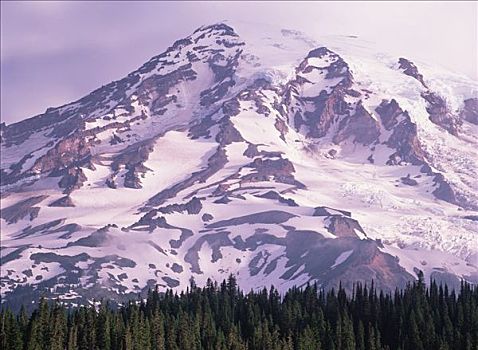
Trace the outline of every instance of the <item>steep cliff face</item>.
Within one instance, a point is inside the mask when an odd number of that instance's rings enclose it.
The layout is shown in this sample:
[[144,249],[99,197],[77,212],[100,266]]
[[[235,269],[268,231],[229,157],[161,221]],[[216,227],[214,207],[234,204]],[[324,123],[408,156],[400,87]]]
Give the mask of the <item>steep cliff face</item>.
[[2,244],[2,294],[7,301],[40,293],[74,302],[106,296],[119,300],[152,287],[184,289],[192,276],[199,285],[210,278],[221,279],[232,273],[243,287],[259,289],[273,284],[281,290],[315,281],[327,289],[341,284],[351,289],[354,281],[373,282],[380,289],[391,290],[412,280],[418,268],[430,276],[437,271],[475,282],[477,275],[476,219],[477,200],[475,151],[476,99],[472,94],[477,84],[468,81],[470,96],[457,95],[463,102],[458,110],[435,87],[438,80],[405,58],[378,59],[376,54],[360,51],[354,38],[318,42],[294,30],[269,31],[220,23],[200,28],[122,79],[106,85],[79,100],[12,125],[1,124]]

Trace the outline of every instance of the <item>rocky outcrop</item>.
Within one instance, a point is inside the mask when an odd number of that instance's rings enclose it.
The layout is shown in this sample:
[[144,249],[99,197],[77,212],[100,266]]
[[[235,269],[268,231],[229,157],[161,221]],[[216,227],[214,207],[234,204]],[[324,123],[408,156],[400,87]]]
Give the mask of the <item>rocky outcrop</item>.
[[241,183],[250,182],[270,181],[272,179],[277,182],[294,185],[300,188],[305,188],[305,186],[294,178],[293,174],[295,171],[293,164],[287,159],[280,158],[278,159],[271,159],[255,158],[254,161],[247,167],[253,168],[255,172],[242,176]]
[[254,158],[258,157],[267,158],[282,158],[282,157],[284,153],[279,151],[272,152],[263,150],[259,151],[258,149],[259,145],[248,143],[248,148],[244,151],[243,155],[249,158]]
[[428,91],[421,94],[421,95],[427,102],[427,111],[429,114],[429,119],[435,124],[443,128],[452,134],[456,136],[462,123],[461,119],[454,115],[449,110],[445,100],[438,94]]
[[351,212],[342,210],[340,210],[328,207],[321,206],[319,207],[314,208],[313,216],[328,216],[339,215],[337,214],[344,216],[351,217]]
[[410,163],[416,165],[422,165],[425,158],[425,152],[423,151],[417,136],[417,127],[411,120],[407,112],[402,110],[396,101],[392,99],[391,101],[383,100],[380,105],[376,108],[376,112],[380,117],[384,128],[389,131],[392,130],[392,133],[385,143],[386,145],[395,150],[395,151],[389,158],[386,164],[400,164],[404,162]]
[[285,198],[278,193],[274,191],[269,191],[265,193],[260,195],[257,195],[257,197],[262,198],[270,199],[278,201],[280,203],[293,207],[297,207],[298,205],[293,199],[289,198]]
[[74,190],[80,188],[87,179],[83,171],[80,167],[72,167],[59,172],[62,176],[58,184],[60,188],[64,189],[63,193],[70,194]]
[[478,98],[469,98],[471,99],[466,99],[464,102],[464,106],[460,114],[460,117],[465,120],[476,125],[478,125]]
[[[289,106],[294,106],[293,100],[303,105],[311,106],[304,110],[291,107],[293,123],[296,130],[300,130],[303,125],[307,127],[307,136],[313,138],[319,138],[325,136],[332,124],[341,116],[347,116],[351,108],[344,99],[352,85],[352,76],[349,70],[347,63],[339,56],[325,47],[320,47],[310,52],[304,61],[303,60],[296,71],[297,75],[295,80],[291,81],[285,89],[284,98],[284,102]],[[319,92],[317,96],[300,96],[299,91],[302,86],[316,83],[312,80],[308,80],[308,74],[314,71],[319,71],[325,82],[325,83],[329,82],[328,88],[330,92],[325,88]],[[314,58],[323,59],[330,64],[323,66],[317,66],[312,62]],[[324,82],[318,81],[319,84],[324,84]]]
[[418,69],[414,63],[404,58],[399,58],[399,69],[403,69],[403,73],[419,81],[426,90],[426,91],[421,94],[422,98],[427,101],[427,111],[429,115],[429,119],[435,124],[443,128],[455,136],[457,135],[462,121],[450,111],[445,100],[435,92],[431,91],[424,81],[423,75],[419,73]]
[[406,175],[408,176],[402,177],[401,176],[400,181],[404,184],[410,186],[417,186],[418,184],[418,182],[410,177],[410,174]]
[[[128,148],[122,153],[115,157],[111,165],[113,172],[113,179],[121,169],[125,169],[124,182],[125,187],[137,189],[142,188],[140,177],[146,173],[149,169],[143,163],[148,159],[149,155],[153,150],[153,139],[148,141],[136,144]],[[110,179],[110,187],[115,189],[114,181]]]
[[410,61],[404,58],[399,58],[399,69],[403,69],[403,73],[414,78],[419,81],[422,85],[424,87],[428,89],[428,88],[423,79],[423,75],[419,73],[418,69],[413,62]]
[[363,106],[360,100],[355,107],[355,113],[349,117],[343,118],[339,124],[338,131],[334,136],[333,141],[338,144],[347,139],[351,139],[355,143],[359,143],[365,145],[370,145],[375,142],[376,142],[380,134],[380,127],[378,123]]
[[86,159],[90,157],[90,143],[81,134],[76,136],[67,138],[59,142],[43,156],[38,159],[30,170],[33,173],[48,173],[53,174],[76,165],[83,163]]
[[[201,92],[200,101],[201,106],[208,107],[225,97],[228,92],[236,83],[234,79],[234,75],[239,63],[239,59],[242,53],[242,49],[237,49],[235,54],[227,57],[220,53],[216,53],[210,56],[207,61],[210,68],[214,75],[215,85]],[[225,36],[218,44],[223,45],[227,48],[239,47],[245,44],[237,39],[237,35],[232,31],[227,30]]]
[[358,237],[356,231],[363,233],[361,234],[366,234],[360,225],[357,220],[351,218],[346,216],[333,215],[333,216],[326,218],[326,227],[328,231],[338,237]]
[[66,195],[68,196],[64,196],[52,202],[47,206],[51,207],[75,207],[75,206],[70,196]]
[[201,218],[202,221],[204,222],[208,222],[212,220],[213,220],[214,216],[208,213],[204,213]]
[[42,196],[37,196],[26,199],[8,207],[4,208],[0,211],[0,217],[5,220],[9,224],[13,224],[26,217],[28,217],[30,221],[34,220],[37,217],[41,207],[34,206],[41,202],[49,196],[44,195],[40,195]]
[[200,212],[202,208],[201,199],[194,197],[190,200],[190,201],[184,204],[173,204],[163,207],[157,209],[158,212],[165,214],[170,214],[176,212],[186,212],[191,215],[196,214]]
[[216,228],[231,226],[236,226],[246,224],[279,224],[283,223],[296,216],[288,212],[275,210],[261,212],[243,216],[237,217],[225,220],[215,222],[207,225],[206,227],[211,229]]
[[222,146],[228,145],[234,142],[240,142],[245,141],[239,132],[234,126],[232,122],[227,118],[223,118],[220,123],[220,131],[216,137],[216,141]]
[[434,182],[436,186],[436,189],[432,192],[435,197],[442,200],[449,202],[449,203],[458,204],[457,199],[455,193],[450,185],[445,179],[445,177],[441,174],[439,173],[434,175]]

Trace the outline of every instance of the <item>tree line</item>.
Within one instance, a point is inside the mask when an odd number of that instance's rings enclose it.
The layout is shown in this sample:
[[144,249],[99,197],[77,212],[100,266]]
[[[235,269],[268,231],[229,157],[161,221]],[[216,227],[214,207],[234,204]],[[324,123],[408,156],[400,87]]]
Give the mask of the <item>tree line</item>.
[[42,298],[37,308],[29,316],[24,308],[17,314],[3,307],[0,316],[0,332],[1,350],[61,350],[66,349],[97,350],[247,350],[382,350],[441,350],[478,350],[478,287],[463,282],[458,293],[432,281],[427,288],[422,277],[402,290],[389,293],[378,291],[372,286],[357,284],[349,297],[342,287],[328,291],[320,290],[316,284],[300,288],[292,288],[282,297],[275,288],[246,293],[239,289],[235,278],[231,276],[220,284],[210,281],[202,289],[191,282],[187,290],[178,294],[171,290],[161,293],[156,289],[149,292],[146,300],[136,300],[114,309],[105,300],[98,306],[65,307],[60,301],[50,302]]

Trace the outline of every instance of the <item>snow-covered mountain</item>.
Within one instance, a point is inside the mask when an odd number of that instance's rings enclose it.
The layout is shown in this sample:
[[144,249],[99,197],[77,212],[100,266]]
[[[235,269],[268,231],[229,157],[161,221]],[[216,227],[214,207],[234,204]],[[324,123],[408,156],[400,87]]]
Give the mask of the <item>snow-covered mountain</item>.
[[355,37],[310,38],[297,31],[257,26],[221,23],[202,27],[122,79],[104,86],[79,100],[57,108],[48,108],[45,113],[1,128],[1,254],[2,258],[1,287],[4,302],[44,294],[73,302],[107,296],[120,299],[156,286],[184,290],[192,276],[198,285],[210,278],[220,280],[233,273],[245,290],[274,285],[280,290],[317,281],[324,289],[364,281],[387,290],[406,285],[421,270],[429,277],[454,283],[462,279],[478,281],[478,163],[478,84],[470,79],[411,60],[377,53],[367,42]]

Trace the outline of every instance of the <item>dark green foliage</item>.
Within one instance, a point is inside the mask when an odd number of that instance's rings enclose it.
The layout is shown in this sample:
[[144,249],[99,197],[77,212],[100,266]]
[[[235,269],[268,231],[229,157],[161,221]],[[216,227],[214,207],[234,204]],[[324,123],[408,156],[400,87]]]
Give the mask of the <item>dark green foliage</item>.
[[326,292],[318,290],[316,285],[301,289],[293,288],[281,297],[275,288],[245,294],[238,288],[236,280],[232,277],[220,284],[209,281],[204,289],[197,287],[193,281],[186,292],[176,295],[169,289],[165,294],[152,290],[145,301],[132,301],[116,311],[103,302],[99,307],[84,307],[68,310],[58,302],[50,303],[42,299],[37,308],[29,317],[23,308],[17,316],[7,309],[0,312],[0,349],[43,350],[69,349],[94,350],[322,350],[425,350],[478,349],[478,288],[462,282],[460,293],[449,292],[448,288],[432,282],[427,289],[421,275],[419,280],[402,291],[389,294],[377,293],[373,286],[356,285],[352,296],[348,297],[343,289]]

